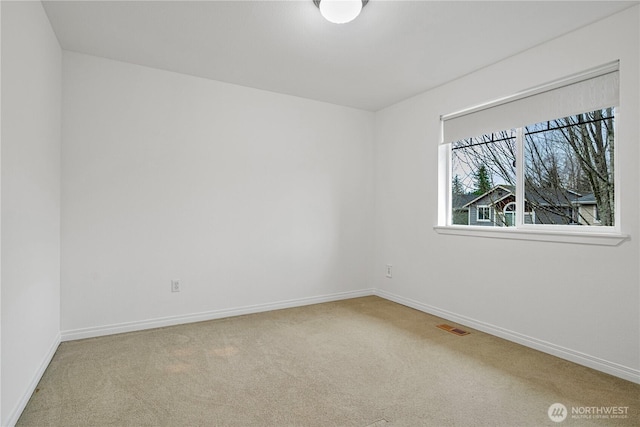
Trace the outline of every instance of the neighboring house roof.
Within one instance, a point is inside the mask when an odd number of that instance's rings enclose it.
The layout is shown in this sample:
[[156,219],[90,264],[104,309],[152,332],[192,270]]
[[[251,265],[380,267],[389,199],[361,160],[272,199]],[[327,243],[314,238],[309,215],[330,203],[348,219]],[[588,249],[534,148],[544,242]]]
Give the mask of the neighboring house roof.
[[463,208],[467,208],[481,199],[485,197],[489,194],[493,192],[497,191],[501,189],[508,194],[499,199],[494,201],[494,203],[505,198],[504,197],[514,194],[515,190],[515,186],[505,185],[500,184],[495,186],[490,190],[478,196],[474,194],[470,194],[473,198],[464,205]]
[[526,192],[525,197],[529,202],[539,206],[568,206],[576,202],[581,195],[575,191],[569,190],[560,190],[540,188],[536,188],[536,189]]
[[[568,206],[580,200],[580,194],[571,190],[559,190],[540,188],[536,188],[525,192],[525,200],[528,202],[538,206]],[[510,196],[515,195],[515,187],[510,185],[501,184],[495,186],[490,190],[482,195],[476,196],[461,207],[466,208],[486,197],[491,193],[498,192],[498,196],[494,199],[490,199],[492,204],[498,203]]]
[[452,208],[455,210],[465,209],[467,204],[478,196],[471,194],[453,194],[452,197]]
[[596,204],[595,195],[592,193],[590,193],[578,198],[575,203],[578,204],[583,205]]

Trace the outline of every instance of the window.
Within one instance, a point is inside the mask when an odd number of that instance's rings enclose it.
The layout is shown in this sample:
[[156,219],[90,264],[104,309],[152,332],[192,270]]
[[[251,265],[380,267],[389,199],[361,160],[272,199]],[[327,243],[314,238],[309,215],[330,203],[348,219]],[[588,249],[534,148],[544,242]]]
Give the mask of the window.
[[[547,233],[551,231],[619,233],[615,170],[616,116],[618,112],[619,84],[618,62],[616,62],[485,105],[442,117],[443,138],[441,152],[441,168],[446,163],[447,186],[445,215],[441,217],[441,228],[453,225],[479,225]],[[462,212],[469,212],[468,224],[452,219]]]
[[504,207],[504,220],[505,226],[514,226],[515,224],[515,212],[516,206],[514,202],[511,202]]
[[488,206],[478,206],[477,209],[477,221],[490,221],[490,207]]
[[581,205],[590,205],[598,212],[607,212],[602,217],[601,224],[607,226],[615,226],[615,173],[614,166],[615,128],[615,107],[608,107],[531,125],[525,127],[524,149],[525,155],[525,199],[529,200],[536,214],[537,224],[592,225],[594,221],[580,212]]

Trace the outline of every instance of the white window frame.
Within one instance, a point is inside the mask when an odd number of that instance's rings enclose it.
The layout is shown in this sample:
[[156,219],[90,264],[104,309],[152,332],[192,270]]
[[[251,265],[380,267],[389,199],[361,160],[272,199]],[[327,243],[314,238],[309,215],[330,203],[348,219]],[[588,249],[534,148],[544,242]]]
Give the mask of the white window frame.
[[[491,207],[487,205],[478,205],[476,208],[476,221],[479,222],[491,222]],[[480,219],[480,210],[482,209],[486,209],[487,214],[488,218],[484,219]]]
[[[433,229],[440,234],[447,234],[509,239],[616,246],[629,237],[621,232],[619,185],[620,179],[620,162],[616,162],[614,169],[615,195],[615,211],[614,226],[609,227],[584,225],[580,226],[572,225],[538,224],[526,224],[524,220],[524,168],[520,167],[516,168],[516,206],[515,225],[511,227],[494,227],[463,225],[451,225],[451,167],[452,143],[444,143],[444,122],[447,118],[467,114],[494,106],[504,104],[558,88],[603,72],[603,70],[619,69],[618,61],[522,92],[515,95],[441,117],[441,138],[438,155],[440,169],[439,175],[440,183],[438,224]],[[516,129],[516,165],[524,165],[524,126]],[[618,124],[622,115],[620,107],[616,104],[614,126],[616,138],[618,138]],[[614,147],[614,157],[618,158],[618,140]],[[486,222],[477,216],[479,222]]]

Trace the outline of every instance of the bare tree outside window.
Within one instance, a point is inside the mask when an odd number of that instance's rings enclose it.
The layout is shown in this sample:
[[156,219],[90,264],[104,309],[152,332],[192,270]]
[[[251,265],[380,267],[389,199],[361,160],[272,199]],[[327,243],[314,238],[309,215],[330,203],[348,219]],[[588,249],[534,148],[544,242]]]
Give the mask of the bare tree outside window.
[[[516,182],[515,163],[516,142],[514,130],[509,130],[458,141],[452,144],[452,170],[466,192],[452,199],[455,218],[469,217],[467,224],[473,224],[480,221],[484,225],[496,225],[501,226],[508,225],[504,217],[502,204],[514,201],[515,191],[511,200],[501,200],[511,187],[515,189]],[[493,211],[488,222],[485,218],[485,212],[478,215],[478,206],[487,206]],[[496,192],[490,191],[500,186]]]
[[[614,157],[614,108],[603,109],[530,125],[523,128],[525,216],[525,223],[539,224],[592,225],[613,226],[615,214]],[[456,218],[462,218],[465,211],[471,219],[478,205],[490,206],[494,214],[490,225],[501,226],[513,226],[516,178],[516,130],[507,130],[459,141],[452,143],[452,174],[456,193],[453,207]],[[475,201],[469,198],[476,195]]]

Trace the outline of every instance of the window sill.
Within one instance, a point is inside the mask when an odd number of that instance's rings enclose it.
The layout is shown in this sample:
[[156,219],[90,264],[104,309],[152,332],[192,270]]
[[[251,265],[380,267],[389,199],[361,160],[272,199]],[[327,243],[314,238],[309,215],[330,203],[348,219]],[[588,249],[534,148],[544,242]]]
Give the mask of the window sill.
[[434,230],[440,234],[505,239],[537,241],[564,243],[570,243],[591,245],[618,246],[624,241],[628,239],[628,235],[612,232],[601,233],[589,231],[585,232],[558,230],[539,230],[506,228],[495,228],[472,226],[434,226]]

